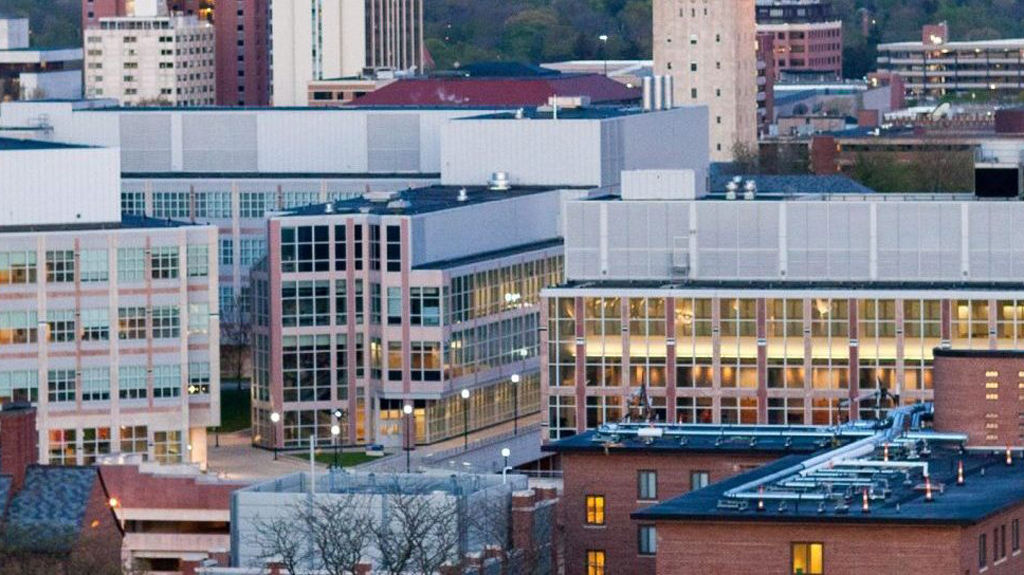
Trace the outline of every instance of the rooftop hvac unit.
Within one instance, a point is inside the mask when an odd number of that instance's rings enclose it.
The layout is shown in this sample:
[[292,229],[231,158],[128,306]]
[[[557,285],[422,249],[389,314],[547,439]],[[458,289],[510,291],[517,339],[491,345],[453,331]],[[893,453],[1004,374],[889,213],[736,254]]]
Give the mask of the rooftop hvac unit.
[[507,191],[512,187],[507,172],[494,172],[488,181],[488,185],[491,190],[500,191]]
[[396,191],[368,191],[363,194],[363,199],[371,202],[380,203],[384,203],[389,202],[397,198],[400,194]]

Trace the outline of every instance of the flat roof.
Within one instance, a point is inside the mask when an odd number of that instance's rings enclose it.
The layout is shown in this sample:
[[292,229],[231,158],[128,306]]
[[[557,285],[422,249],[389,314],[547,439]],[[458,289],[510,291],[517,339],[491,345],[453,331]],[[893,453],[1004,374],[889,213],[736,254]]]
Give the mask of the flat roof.
[[1015,39],[1003,39],[972,41],[952,41],[937,45],[931,44],[926,45],[920,41],[912,41],[878,44],[877,49],[882,50],[921,49],[925,49],[929,51],[940,51],[944,49],[954,50],[959,49],[982,49],[986,48],[1007,49],[1015,49],[1024,48],[1024,38],[1017,38]]
[[0,151],[13,151],[34,150],[57,149],[78,149],[91,148],[92,146],[81,145],[42,141],[0,137]]
[[[557,120],[596,120],[616,118],[635,115],[644,113],[643,108],[635,107],[609,106],[585,106],[581,107],[559,107]],[[458,118],[458,120],[480,120],[484,119],[497,120],[514,120],[518,119],[541,120],[550,120],[555,119],[553,110],[547,107],[521,108],[522,117],[516,117],[520,112],[499,112],[477,116]]]
[[560,285],[544,288],[548,290],[569,289],[604,289],[611,290],[634,289],[654,289],[677,290],[694,289],[723,290],[840,290],[844,291],[859,290],[924,290],[955,291],[984,289],[988,290],[1021,292],[1024,288],[1020,282],[990,282],[862,281],[804,280],[676,280],[672,279],[648,280],[581,280],[568,281]]
[[837,433],[832,437],[828,437],[828,431],[822,429],[820,436],[805,435],[787,434],[783,426],[728,426],[706,425],[677,425],[670,428],[678,430],[678,434],[668,435],[646,440],[634,435],[614,436],[594,429],[541,447],[542,451],[558,453],[628,453],[651,454],[711,453],[777,455],[810,454],[819,452],[834,446],[833,437],[842,445],[851,439]]
[[[318,204],[282,211],[279,215],[284,217],[356,214],[391,215],[417,215],[444,210],[477,205],[498,201],[518,198],[565,189],[572,187],[532,186],[514,186],[507,190],[495,190],[482,186],[448,186],[436,185],[419,188],[414,188],[392,193],[386,201],[372,201],[363,196],[326,204]],[[468,198],[464,201],[458,201],[460,190],[465,190]],[[402,201],[401,207],[394,204]],[[326,211],[329,204],[332,211]]]
[[121,175],[123,180],[135,179],[142,180],[162,179],[167,180],[184,179],[193,180],[197,179],[274,180],[301,179],[372,179],[439,180],[442,174],[429,172],[419,173],[407,173],[403,172],[389,173],[302,172],[291,173],[287,172],[123,172]]
[[9,233],[52,232],[90,231],[111,230],[128,230],[172,228],[198,226],[204,226],[209,224],[184,222],[176,220],[153,218],[143,216],[127,215],[122,215],[120,222],[92,222],[49,224],[38,224],[6,226],[0,226],[0,234]]
[[496,259],[563,246],[563,241],[560,237],[546,240],[519,245],[493,251],[474,254],[469,256],[437,261],[414,266],[414,270],[437,270],[450,269]]
[[[968,525],[975,524],[990,516],[1024,504],[1024,463],[1018,455],[1011,466],[1005,465],[1005,455],[1001,453],[969,451],[962,453],[957,449],[935,446],[929,454],[922,454],[920,461],[928,464],[934,501],[928,503],[920,477],[909,481],[887,481],[887,487],[890,491],[884,499],[871,499],[869,514],[861,511],[861,495],[859,491],[847,498],[847,509],[828,502],[821,507],[814,501],[787,501],[783,507],[775,500],[766,500],[764,510],[758,512],[755,505],[741,506],[718,506],[726,491],[782,471],[805,460],[809,455],[793,455],[732,478],[633,513],[633,519],[652,520],[842,523],[949,524]],[[963,461],[965,485],[956,486],[957,466]]]
[[934,356],[941,357],[968,358],[978,357],[985,358],[1024,359],[1024,350],[977,350],[937,348],[933,350]]

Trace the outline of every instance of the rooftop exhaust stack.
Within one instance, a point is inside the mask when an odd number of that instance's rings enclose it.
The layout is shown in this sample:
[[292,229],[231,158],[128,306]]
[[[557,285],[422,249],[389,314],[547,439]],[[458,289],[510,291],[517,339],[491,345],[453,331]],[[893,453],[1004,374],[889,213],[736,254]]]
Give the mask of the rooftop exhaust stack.
[[670,75],[665,75],[663,83],[664,88],[663,105],[663,109],[669,110],[674,108],[674,77]]
[[653,110],[660,110],[664,109],[663,101],[664,99],[664,77],[660,75],[655,75],[653,81]]
[[753,180],[748,180],[744,186],[744,200],[752,200],[756,199],[757,189],[757,183]]
[[500,172],[494,172],[488,182],[489,189],[496,191],[508,191],[511,187],[511,186],[507,172],[498,171]]
[[729,182],[726,186],[726,193],[725,198],[728,200],[736,200],[738,191],[740,186],[735,180]]
[[468,194],[467,189],[464,187],[459,190],[457,198],[457,201],[462,202],[464,202],[468,200]]
[[643,77],[643,86],[642,90],[643,94],[643,110],[647,112],[652,111],[653,95],[653,77]]

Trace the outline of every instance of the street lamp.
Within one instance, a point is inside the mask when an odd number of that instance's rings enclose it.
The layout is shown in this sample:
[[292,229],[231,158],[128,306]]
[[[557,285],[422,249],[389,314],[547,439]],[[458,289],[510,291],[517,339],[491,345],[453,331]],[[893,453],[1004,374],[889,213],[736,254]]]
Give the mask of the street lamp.
[[334,446],[334,460],[333,464],[334,468],[338,468],[339,463],[338,458],[338,443],[341,430],[340,426],[337,424],[333,424],[330,429]]
[[604,75],[607,76],[608,74],[608,67],[607,44],[609,37],[607,34],[601,34],[598,38],[602,43],[602,53],[604,61]]
[[514,401],[514,435],[518,435],[518,389],[521,378],[519,374],[511,374],[511,381],[513,389]]
[[[343,453],[343,442],[340,438],[341,424],[347,414],[346,410],[340,408],[336,408],[331,412],[336,421],[339,429],[338,440],[335,446],[335,450],[336,454],[335,459],[335,466],[338,466],[338,453],[339,451]],[[333,426],[332,431],[333,433]]]
[[511,454],[511,450],[507,447],[501,449],[501,454],[504,460],[502,475],[503,484],[506,483],[507,477],[507,472],[511,469],[509,466],[509,458]]
[[403,407],[403,411],[405,418],[404,449],[406,453],[406,472],[407,474],[411,472],[411,452],[413,448],[413,439],[411,436],[411,421],[414,410],[412,404],[406,403]]
[[464,427],[464,451],[468,451],[468,426],[469,422],[468,413],[468,402],[470,395],[469,390],[464,388],[460,394],[463,401]]
[[281,416],[278,412],[275,411],[270,414],[270,419],[272,423],[272,448],[274,452],[274,461],[278,460],[278,455],[276,435],[276,428]]

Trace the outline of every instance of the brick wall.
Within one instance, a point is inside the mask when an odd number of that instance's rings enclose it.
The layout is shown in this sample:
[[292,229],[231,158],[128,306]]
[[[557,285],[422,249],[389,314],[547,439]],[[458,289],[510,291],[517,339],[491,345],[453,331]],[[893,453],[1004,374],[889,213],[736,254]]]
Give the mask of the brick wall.
[[[38,438],[36,430],[36,410],[32,408],[13,408],[9,406],[4,410],[0,411],[0,474],[13,476],[13,492],[19,491],[24,481],[26,468],[30,465],[35,463],[38,456],[37,446]],[[0,501],[0,512],[6,502]]]
[[1003,448],[1007,446],[1023,447],[1020,413],[1024,412],[1024,387],[1024,376],[1024,354],[1008,352],[974,351],[969,352],[936,350],[934,365],[935,430],[947,432],[959,432],[968,434],[968,446]]
[[[765,454],[709,453],[694,453],[676,452],[664,454],[644,453],[562,452],[564,487],[561,509],[561,522],[564,527],[566,575],[582,575],[586,573],[586,554],[588,550],[603,550],[606,554],[606,574],[628,573],[632,575],[651,574],[655,573],[655,557],[639,555],[637,523],[629,517],[632,512],[656,502],[638,500],[638,471],[653,470],[657,472],[657,501],[664,501],[690,491],[691,471],[708,471],[712,484],[773,460],[776,456]],[[605,499],[605,526],[586,526],[586,495],[603,495]]]

